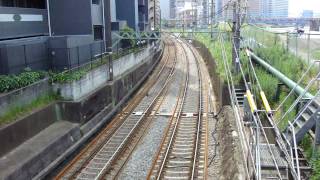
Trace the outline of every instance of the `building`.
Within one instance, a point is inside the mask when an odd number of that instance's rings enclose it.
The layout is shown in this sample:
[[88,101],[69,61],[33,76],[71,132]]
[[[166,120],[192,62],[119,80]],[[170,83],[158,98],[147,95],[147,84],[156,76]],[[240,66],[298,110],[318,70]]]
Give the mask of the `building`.
[[175,5],[175,1],[177,0],[170,0],[169,9],[170,9],[169,12],[169,18],[171,19],[175,19],[176,18]]
[[136,31],[143,31],[147,29],[148,29],[149,25],[148,20],[148,1],[150,0],[120,0],[122,1],[116,0],[116,16],[118,21],[126,21],[126,22],[128,26]]
[[288,16],[288,9],[289,7],[288,0],[272,0],[271,17],[274,18],[287,18]]
[[313,18],[314,14],[312,10],[303,10],[302,14],[302,18]]
[[[118,31],[126,25],[137,31],[143,31],[149,28],[149,0],[46,0],[0,0],[0,74],[18,73],[22,71],[27,67],[33,70],[41,70],[54,69],[61,70],[75,67],[92,60],[106,52],[111,51],[112,41],[112,31]],[[161,17],[157,14],[154,22],[159,23]],[[158,5],[156,7],[158,14],[160,9]]]
[[6,0],[0,0],[0,58],[1,74],[16,73],[21,72],[26,66],[34,70],[41,69],[62,69],[74,67],[90,60],[91,54],[98,54],[110,50],[111,42],[110,0],[40,0],[36,1]]
[[288,9],[289,7],[288,0],[260,0],[260,8],[262,13],[260,16],[260,17],[265,18],[287,18],[288,16]]
[[218,20],[223,21],[221,20],[225,21],[228,21],[233,19],[233,4],[228,0],[217,0],[215,1],[216,5],[216,15]]
[[176,15],[178,20],[179,18],[179,22],[178,24],[182,27],[186,27],[190,28],[193,27],[193,26],[195,22],[195,15],[197,10],[196,9],[188,8],[186,9],[185,9],[178,11],[177,15]]
[[149,0],[149,11],[148,9],[149,13],[149,19],[148,21],[150,25],[150,29],[153,30],[159,28],[160,28],[161,14],[160,5],[160,1],[158,0]]
[[262,9],[261,0],[248,0],[248,2],[247,7],[248,5],[247,12],[249,20],[251,18],[256,18],[261,16],[262,14]]

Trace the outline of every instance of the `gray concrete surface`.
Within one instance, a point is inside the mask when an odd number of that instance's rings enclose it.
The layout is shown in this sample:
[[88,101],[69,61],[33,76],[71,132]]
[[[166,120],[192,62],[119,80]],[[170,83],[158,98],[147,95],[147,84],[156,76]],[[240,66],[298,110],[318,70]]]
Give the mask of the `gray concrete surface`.
[[49,84],[47,79],[43,80],[23,88],[15,90],[9,93],[6,93],[0,94],[0,116],[7,112],[10,108],[18,106],[22,106],[30,103],[36,99],[41,96],[43,96],[51,92],[51,88]]
[[[53,168],[60,163],[69,155],[80,146],[103,125],[108,122],[113,114],[122,106],[136,89],[137,89],[152,70],[158,61],[159,51],[154,58],[153,56],[149,61],[134,67],[130,70],[115,79],[115,81],[107,83],[104,87],[108,87],[113,91],[109,95],[112,100],[103,98],[102,106],[96,106],[99,108],[91,109],[87,107],[94,106],[97,101],[94,99],[100,99],[99,93],[100,94],[106,93],[106,89],[102,87],[93,90],[87,94],[80,100],[72,103],[77,103],[78,108],[73,109],[76,113],[67,115],[63,108],[71,108],[66,106],[65,102],[60,102],[56,104],[55,112],[57,116],[53,123],[48,125],[48,127],[42,127],[42,131],[29,139],[1,157],[0,162],[0,179],[30,179],[35,176],[40,177],[44,177]],[[89,118],[83,122],[79,121],[76,123],[68,122],[70,117],[75,115],[78,117],[84,117],[89,114],[91,113],[93,118]],[[44,119],[47,117],[40,116],[39,120]],[[59,121],[59,118],[65,119],[67,121]],[[28,131],[31,127],[29,126],[24,130]],[[35,111],[35,116],[39,115]],[[83,124],[82,128],[79,124]]]
[[[108,69],[109,69],[108,65],[103,65],[91,71],[78,81],[73,82],[64,84],[55,84],[53,87],[55,91],[59,91],[61,95],[64,99],[73,100],[77,100],[83,97],[108,81],[109,77]],[[151,60],[154,56],[154,52],[152,52],[153,47],[149,47],[141,51],[133,54],[129,54],[118,59],[113,62],[113,73],[115,78],[122,75],[128,71],[136,68],[143,63]]]
[[5,180],[30,179],[40,171],[38,170],[45,167],[59,155],[63,153],[64,151],[78,140],[79,140],[81,136],[80,132],[79,125],[75,124],[65,121],[60,121],[53,124],[41,132],[31,139],[25,142],[14,150],[4,156],[0,160],[0,179]]

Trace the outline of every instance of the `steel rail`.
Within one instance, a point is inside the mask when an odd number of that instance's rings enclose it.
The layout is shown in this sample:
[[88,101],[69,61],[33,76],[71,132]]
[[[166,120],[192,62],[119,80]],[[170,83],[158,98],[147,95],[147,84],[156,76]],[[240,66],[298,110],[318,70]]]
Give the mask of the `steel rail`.
[[172,69],[163,86],[155,97],[149,105],[143,114],[125,138],[113,154],[105,164],[102,169],[98,174],[95,179],[96,180],[97,180],[103,177],[109,165],[114,159],[118,153],[128,140],[129,138],[134,132],[137,128],[141,121],[143,120],[150,110],[152,110],[153,105],[155,104],[157,100],[165,89],[167,88],[175,68],[172,68]]
[[[168,125],[165,130],[164,133],[164,134],[168,134],[171,128],[169,128],[173,125],[175,118],[175,114],[177,114],[178,110],[182,95],[183,91],[184,88],[182,86],[179,91],[179,94],[178,98],[174,107],[173,114],[170,119]],[[157,154],[154,160],[153,161],[152,166],[149,170],[149,172],[147,178],[147,179],[151,179],[152,173],[152,172],[155,168],[156,164],[157,161],[160,156],[161,150],[161,148],[165,146],[166,137],[164,137],[161,142],[158,150],[156,154]],[[176,51],[176,56],[177,58],[178,51]],[[176,45],[175,47],[177,47]]]
[[[84,149],[61,171],[55,178],[56,179],[60,179],[79,161],[80,161],[87,151],[89,151],[92,146],[96,146],[95,145],[99,139],[104,138],[103,136],[106,134],[109,134],[113,132],[107,132],[112,128],[114,128],[114,126],[119,126],[123,125],[128,117],[134,109],[135,106],[142,100],[142,96],[136,96],[136,98],[134,98],[132,103],[125,107],[123,111],[125,113],[118,114],[115,119],[124,119],[120,123],[115,121],[111,121],[111,123],[100,133],[99,133],[97,137],[87,145],[85,149]],[[152,87],[163,72],[165,67],[168,63],[169,57],[170,52],[166,52],[166,57],[163,57],[165,60],[161,68],[157,74],[153,75],[154,76],[152,80],[152,82],[150,82],[144,86],[142,88],[139,92],[142,94],[146,94],[148,90]],[[91,160],[94,155],[102,148],[104,143],[103,143],[99,145],[95,147],[95,148],[89,157],[86,158],[85,163]],[[76,170],[76,172],[72,172],[73,174],[73,178],[79,171],[80,170]],[[170,49],[170,48],[166,48],[165,51],[171,50]],[[129,113],[126,113],[127,109],[129,109]],[[126,117],[122,118],[121,118],[124,114],[125,116]],[[83,166],[82,164],[80,168],[83,168],[84,164]],[[165,43],[170,44],[170,41]]]
[[[202,103],[200,107],[203,106],[202,98],[203,96],[203,90],[202,86],[205,86],[205,90],[207,93],[207,105],[206,108],[207,108],[205,112],[209,113],[209,106],[208,108],[207,106],[210,104],[208,104],[210,101],[210,94],[209,96],[210,90],[208,89],[208,85],[205,83],[203,83],[202,78],[205,78],[200,70],[201,66],[200,62],[199,62],[197,57],[200,57],[199,59],[201,59],[201,57],[195,49],[191,46],[192,45],[187,44],[191,50],[196,60],[198,67],[199,79],[201,98],[200,102]],[[208,140],[208,119],[206,120],[205,133],[205,148],[206,146],[205,155],[204,172],[204,179],[206,179],[207,173],[207,164]],[[210,114],[207,114],[207,119],[208,117],[208,115]],[[198,111],[201,112],[201,109]],[[196,157],[195,159],[197,159]],[[199,117],[200,119],[200,116]]]
[[199,99],[198,116],[198,122],[195,146],[194,150],[194,154],[193,167],[192,172],[191,179],[194,179],[196,166],[197,156],[199,149],[198,149],[200,134],[201,134],[200,130],[202,122],[200,121],[202,121],[201,117],[202,117],[202,82],[202,74],[201,74],[199,62],[197,60],[196,56],[194,52],[188,43],[186,43],[189,48],[191,51],[196,62],[198,69],[197,67],[199,79]]
[[[122,170],[124,166],[128,161],[130,159],[126,158],[125,162],[124,162],[114,176],[117,180],[119,175],[119,174]],[[155,115],[156,117],[156,113],[160,110],[159,109],[165,98],[166,97],[163,97],[160,103],[156,109],[154,115],[153,113],[152,117],[153,119]],[[130,153],[129,155],[135,150],[137,146],[140,141],[140,140],[144,135],[147,132],[145,128],[143,135],[139,138],[139,139],[137,143],[135,144],[133,149]],[[177,57],[176,52],[174,57],[175,61],[176,62]],[[174,51],[175,53],[176,51],[176,46],[174,46]],[[168,88],[167,88],[165,93],[163,94],[167,94],[168,90]],[[149,121],[149,125],[150,123],[152,121]],[[174,75],[173,73],[172,77]]]
[[183,107],[183,103],[185,99],[188,86],[189,82],[189,63],[186,57],[187,67],[186,79],[183,90],[182,99],[181,97],[182,103],[180,105],[177,116],[177,120],[174,127],[173,132],[170,138],[169,144],[167,146],[165,155],[163,161],[162,161],[160,169],[157,176],[157,180],[160,180],[162,172],[163,172],[164,167],[166,163],[167,158],[169,154],[170,148],[172,146],[174,137],[176,132],[176,130],[178,126],[179,122]]

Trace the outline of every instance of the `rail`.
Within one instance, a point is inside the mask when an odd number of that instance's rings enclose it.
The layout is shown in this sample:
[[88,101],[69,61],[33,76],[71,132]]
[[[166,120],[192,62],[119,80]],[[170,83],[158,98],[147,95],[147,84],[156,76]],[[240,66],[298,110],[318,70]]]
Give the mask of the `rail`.
[[181,101],[178,113],[177,114],[177,120],[174,127],[172,135],[171,135],[169,143],[166,149],[166,153],[165,153],[163,161],[162,161],[160,169],[157,176],[157,180],[160,180],[167,158],[169,154],[170,148],[172,146],[174,137],[175,137],[176,130],[178,126],[180,117],[182,112],[183,107],[183,103],[185,99],[188,86],[189,80],[189,64],[187,59],[187,67],[186,80],[184,86],[183,93],[180,101]]

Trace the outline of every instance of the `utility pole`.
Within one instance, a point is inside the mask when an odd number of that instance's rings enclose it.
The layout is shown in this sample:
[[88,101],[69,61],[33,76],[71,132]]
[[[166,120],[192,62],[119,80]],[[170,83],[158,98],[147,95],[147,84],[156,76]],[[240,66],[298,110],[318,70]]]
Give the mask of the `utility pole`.
[[241,4],[240,0],[238,0],[234,2],[233,7],[233,25],[232,30],[233,34],[232,41],[232,56],[234,67],[234,71],[235,73],[239,73],[240,69],[239,62],[240,54],[240,27],[241,29],[240,18]]
[[211,39],[213,39],[213,30],[214,16],[214,3],[213,5],[214,1],[215,0],[211,0]]

